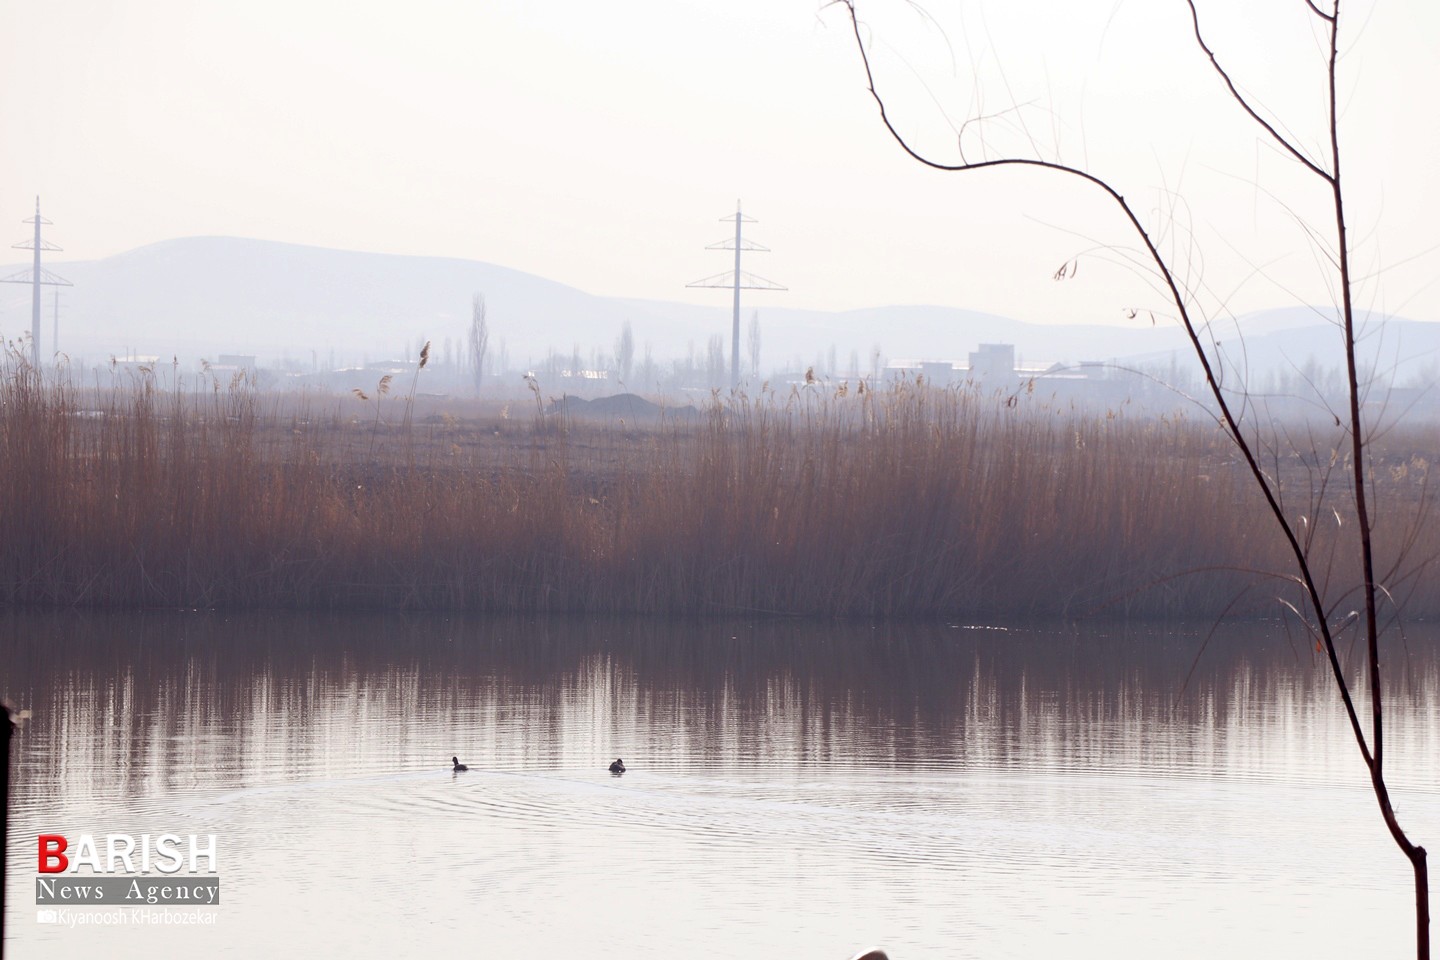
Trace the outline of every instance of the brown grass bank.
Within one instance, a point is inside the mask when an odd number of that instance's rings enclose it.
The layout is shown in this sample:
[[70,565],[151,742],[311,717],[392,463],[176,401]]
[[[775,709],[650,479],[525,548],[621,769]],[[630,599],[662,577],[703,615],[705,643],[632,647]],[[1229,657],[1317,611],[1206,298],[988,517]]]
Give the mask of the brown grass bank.
[[[7,605],[454,609],[478,611],[986,618],[1093,614],[1209,617],[1228,609],[1275,614],[1287,586],[1262,571],[1286,569],[1286,556],[1217,428],[1207,423],[1096,417],[910,384],[879,391],[804,391],[717,403],[697,420],[636,427],[467,416],[465,408],[413,418],[402,400],[261,398],[240,384],[201,395],[159,393],[143,381],[126,390],[97,391],[42,379],[23,366],[0,381],[0,598]],[[1434,440],[1392,434],[1378,472],[1390,587],[1415,616],[1440,613],[1440,600],[1425,579],[1440,548],[1426,485]],[[1349,567],[1346,518],[1328,506],[1344,477],[1323,437],[1299,454],[1280,444],[1272,456],[1343,604]]]

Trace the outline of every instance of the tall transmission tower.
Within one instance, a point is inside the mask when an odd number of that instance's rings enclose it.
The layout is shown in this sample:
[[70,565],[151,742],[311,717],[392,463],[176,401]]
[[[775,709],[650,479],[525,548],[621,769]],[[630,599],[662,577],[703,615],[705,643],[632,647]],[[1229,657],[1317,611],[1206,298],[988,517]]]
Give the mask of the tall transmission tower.
[[13,249],[28,249],[33,251],[33,262],[31,270],[14,274],[8,277],[0,278],[0,282],[27,283],[32,284],[32,365],[38,369],[40,364],[41,285],[72,286],[70,282],[48,270],[41,269],[41,251],[59,252],[62,248],[42,239],[41,225],[51,225],[51,221],[43,218],[40,213],[40,203],[37,195],[35,217],[21,222],[34,224],[33,239],[12,244]]
[[729,238],[707,246],[708,250],[735,250],[734,271],[715,275],[687,284],[687,288],[733,288],[733,311],[731,377],[731,390],[737,389],[739,381],[740,305],[740,290],[745,289],[783,291],[787,288],[759,276],[741,271],[741,251],[769,252],[769,248],[742,238],[742,223],[753,223],[757,221],[742,214],[741,203],[737,199],[737,209],[735,215],[720,218],[722,222],[734,221],[735,231],[733,241]]

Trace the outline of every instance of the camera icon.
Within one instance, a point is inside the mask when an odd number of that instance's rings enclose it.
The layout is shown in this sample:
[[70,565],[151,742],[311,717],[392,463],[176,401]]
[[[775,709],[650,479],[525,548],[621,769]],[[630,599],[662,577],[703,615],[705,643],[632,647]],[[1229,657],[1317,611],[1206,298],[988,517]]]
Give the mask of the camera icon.
[[58,914],[56,910],[50,909],[37,911],[37,923],[58,923]]

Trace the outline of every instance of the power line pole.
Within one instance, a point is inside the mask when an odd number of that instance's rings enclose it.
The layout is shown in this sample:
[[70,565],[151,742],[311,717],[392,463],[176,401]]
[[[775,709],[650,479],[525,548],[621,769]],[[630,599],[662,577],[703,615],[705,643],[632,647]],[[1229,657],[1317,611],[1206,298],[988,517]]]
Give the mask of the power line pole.
[[733,288],[732,356],[731,361],[731,390],[737,389],[739,380],[740,302],[740,289],[746,289],[783,291],[787,288],[755,275],[741,272],[741,251],[769,252],[769,248],[742,238],[742,222],[759,222],[742,214],[741,203],[737,199],[737,210],[734,216],[720,218],[722,222],[735,221],[735,233],[733,241],[728,239],[709,245],[704,249],[717,250],[735,250],[734,271],[712,276],[687,284],[688,288]]
[[51,225],[51,221],[43,218],[40,213],[40,203],[37,195],[35,217],[21,222],[34,224],[33,240],[19,242],[12,245],[12,249],[28,249],[33,251],[33,263],[30,271],[24,271],[5,278],[0,278],[0,282],[28,283],[32,285],[32,365],[38,370],[40,366],[40,343],[41,285],[72,286],[69,281],[41,267],[41,251],[60,252],[62,248],[42,239],[41,225]]

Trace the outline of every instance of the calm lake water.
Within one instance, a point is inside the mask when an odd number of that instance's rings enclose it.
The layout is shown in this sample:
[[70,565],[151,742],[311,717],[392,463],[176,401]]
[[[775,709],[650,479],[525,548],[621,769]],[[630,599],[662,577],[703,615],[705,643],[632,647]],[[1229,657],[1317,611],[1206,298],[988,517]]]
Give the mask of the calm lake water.
[[[216,956],[782,958],[844,960],[862,946],[883,945],[894,958],[1412,956],[1410,871],[1382,827],[1343,716],[1313,646],[1272,624],[1182,628],[801,625],[154,614],[14,616],[0,622],[0,692],[34,713],[15,743],[6,917],[7,948],[14,957]],[[40,922],[35,899],[37,834],[217,834],[222,899],[211,926],[78,926]],[[1389,662],[1398,675],[1387,752],[1400,819],[1418,841],[1440,851],[1440,639],[1432,628],[1395,642]],[[631,768],[620,778],[605,769],[618,756]],[[451,773],[452,753],[472,769]]]

